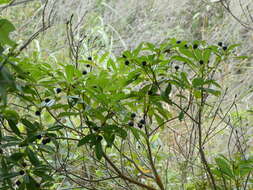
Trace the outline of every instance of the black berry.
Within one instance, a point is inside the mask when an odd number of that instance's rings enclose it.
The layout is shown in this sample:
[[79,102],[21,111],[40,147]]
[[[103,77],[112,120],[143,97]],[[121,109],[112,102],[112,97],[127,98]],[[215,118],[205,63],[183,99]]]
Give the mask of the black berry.
[[125,61],[125,65],[129,65],[130,62],[127,60]]
[[223,50],[226,51],[227,50],[227,46],[223,46]]
[[129,121],[131,122],[128,122],[129,127],[130,126],[134,126],[134,125],[133,121]]
[[20,175],[24,175],[25,173],[22,169],[19,173]]
[[61,92],[62,91],[61,88],[56,88],[56,92],[57,94]]
[[221,46],[224,44],[222,42],[218,42],[218,46],[222,47]]
[[148,93],[148,95],[152,95],[153,94],[152,90],[149,90]]
[[46,139],[43,139],[42,142],[43,145],[47,144],[47,143]]
[[22,185],[21,184],[21,183],[18,179],[16,182],[17,187],[18,186]]
[[178,70],[179,68],[179,66],[175,66],[175,70]]
[[180,41],[175,42],[178,44],[179,44],[182,42]]
[[142,129],[141,128],[144,126],[140,123],[138,123],[138,128]]
[[188,48],[188,45],[186,44],[183,46],[186,48]]
[[40,111],[36,111],[35,114],[36,116],[40,116],[41,112]]
[[131,113],[131,118],[135,118],[136,116],[136,114],[135,113]]
[[198,44],[194,44],[193,47],[193,49],[197,49],[198,48]]
[[51,100],[48,98],[46,98],[45,101],[47,103]]
[[88,74],[87,73],[87,71],[85,70],[81,73],[84,75]]
[[139,123],[141,124],[145,124],[146,123],[144,119],[141,119]]
[[89,55],[88,60],[92,61],[92,57],[90,56]]
[[143,66],[146,66],[147,64],[146,60],[145,62],[144,60],[142,63]]
[[50,143],[51,139],[50,138],[46,138],[42,140],[42,144],[44,145],[48,143]]
[[88,64],[85,66],[89,68],[90,66],[90,64]]
[[202,61],[201,59],[199,62],[200,65],[203,65],[204,63],[203,59]]
[[41,139],[42,137],[42,135],[37,135],[37,139]]
[[103,137],[99,135],[97,139],[99,140],[97,141],[101,141],[103,138]]

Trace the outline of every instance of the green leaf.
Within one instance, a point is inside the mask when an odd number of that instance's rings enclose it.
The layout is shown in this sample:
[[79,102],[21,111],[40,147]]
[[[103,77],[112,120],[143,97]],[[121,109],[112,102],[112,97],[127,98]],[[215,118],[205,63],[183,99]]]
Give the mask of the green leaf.
[[0,0],[0,4],[6,4],[11,2],[11,0]]
[[62,117],[75,116],[79,115],[79,113],[75,112],[62,112],[56,117],[61,118]]
[[190,83],[187,77],[187,73],[183,72],[181,72],[180,75],[182,80],[184,84],[184,86],[188,87],[189,88]]
[[78,147],[83,145],[87,143],[91,143],[96,141],[96,135],[94,134],[90,134],[88,135],[87,135],[80,140],[79,141],[78,146],[77,144]]
[[41,188],[38,188],[37,184],[38,184],[34,178],[33,179],[30,175],[25,177],[28,177],[26,178],[28,179],[24,180],[26,184],[26,188],[30,190],[38,190]]
[[73,65],[67,65],[65,68],[66,79],[68,83],[69,81],[69,83],[73,82],[74,71],[75,69]]
[[40,162],[38,158],[36,153],[31,150],[31,149],[27,147],[26,150],[26,152],[31,163],[35,166],[39,166],[40,164]]
[[181,53],[188,57],[189,58],[191,58],[196,59],[196,58],[193,52],[188,49],[182,47],[180,48],[179,49],[180,53]]
[[232,178],[234,177],[233,172],[229,163],[226,159],[223,159],[225,158],[221,156],[216,158],[215,157],[215,161],[218,166],[219,167],[221,172]]
[[233,44],[229,46],[227,50],[230,51],[237,47],[241,46],[241,44]]
[[115,139],[115,134],[105,133],[104,132],[103,136],[107,143],[107,146],[110,147],[111,147]]
[[198,78],[194,78],[192,81],[193,87],[195,88],[202,87],[200,86],[204,85],[204,79],[199,77]]
[[56,131],[62,129],[64,127],[61,125],[55,125],[53,126],[48,128],[47,131]]
[[145,133],[139,129],[137,129],[133,127],[131,127],[130,130],[131,130],[133,134],[136,139],[140,139],[140,135],[144,137],[146,140],[147,137]]
[[164,92],[164,96],[167,97],[168,97],[171,92],[172,88],[172,86],[169,82]]
[[12,120],[8,120],[8,123],[11,129],[17,136],[21,136],[21,134],[17,126],[16,127],[16,123]]
[[212,52],[210,48],[206,49],[204,51],[203,57],[203,61],[206,63],[208,63],[209,59],[210,59],[211,53]]
[[187,58],[182,56],[181,56],[176,55],[172,56],[169,62],[172,62],[173,60],[180,61],[183,63],[184,63],[188,64],[191,68],[192,69],[196,68],[196,64],[195,66],[194,64],[191,60]]
[[213,95],[218,97],[219,95],[220,97],[221,92],[220,91],[208,88],[203,88],[203,90]]
[[108,56],[110,56],[110,52],[108,52],[104,53],[101,57],[100,56],[99,63],[103,63]]
[[19,172],[12,172],[14,173],[10,173],[3,175],[5,176],[0,176],[0,181],[3,180],[10,179],[20,175]]
[[24,155],[24,153],[18,152],[14,153],[13,153],[9,158],[14,161],[16,162],[21,159]]
[[212,84],[217,87],[219,88],[223,88],[214,80],[207,80],[203,83],[206,84]]
[[25,126],[28,132],[34,132],[38,129],[34,126],[36,125],[34,125],[29,121],[28,120],[23,118],[22,120],[21,118],[21,121]]
[[127,137],[127,132],[123,129],[115,125],[106,125],[100,128],[101,130],[102,131],[106,131],[104,132],[109,133],[116,134],[118,136],[119,136],[124,139]]
[[179,121],[182,121],[184,118],[184,110],[182,110],[179,115],[178,117]]
[[101,142],[100,142],[95,145],[95,149],[96,157],[99,159],[97,160],[101,160],[103,153],[102,146]]
[[12,120],[16,125],[18,123],[19,117],[18,113],[16,111],[10,110],[4,110],[3,113],[4,118],[7,120]]
[[13,31],[15,30],[15,28],[11,22],[10,22],[6,19],[0,19],[0,43],[3,45],[7,45],[14,46],[17,44],[9,38],[9,34]]
[[132,52],[133,54],[133,56],[138,56],[141,50],[142,50],[143,44],[144,43],[140,43],[136,49]]

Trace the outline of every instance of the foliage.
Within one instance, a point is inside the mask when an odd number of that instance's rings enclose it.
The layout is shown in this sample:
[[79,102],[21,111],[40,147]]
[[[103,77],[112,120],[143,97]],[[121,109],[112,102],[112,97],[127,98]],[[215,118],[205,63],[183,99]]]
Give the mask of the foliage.
[[[212,164],[207,158],[207,153],[204,148],[213,133],[210,125],[211,132],[206,130],[208,122],[212,124],[219,112],[220,105],[210,105],[214,101],[222,103],[222,97],[225,93],[216,77],[233,57],[233,50],[237,45],[224,46],[210,45],[203,41],[179,41],[173,38],[167,39],[159,45],[146,42],[141,43],[136,49],[124,51],[120,57],[113,58],[109,53],[97,54],[87,59],[82,59],[78,56],[75,63],[47,62],[36,57],[28,57],[16,55],[12,49],[8,49],[7,45],[15,46],[9,38],[9,33],[15,28],[6,20],[0,20],[7,26],[0,33],[2,48],[6,47],[6,51],[1,51],[1,78],[12,82],[1,85],[1,95],[3,99],[0,112],[1,125],[0,142],[1,159],[0,176],[1,189],[55,189],[60,186],[88,188],[123,189],[124,181],[129,189],[138,189],[142,188],[152,190],[170,188],[171,183],[168,179],[173,180],[173,175],[168,176],[169,171],[164,165],[168,156],[165,149],[161,154],[159,146],[159,132],[163,132],[173,121],[186,128],[190,125],[197,141],[190,141],[188,145],[192,148],[192,154],[187,155],[181,166],[182,170],[187,170],[192,160],[196,159],[200,168],[193,168],[204,179],[200,185],[197,181],[192,187],[196,189],[203,189],[242,188],[251,183],[242,183],[251,176],[252,168],[252,158],[230,160],[224,156],[217,156]],[[87,163],[93,163],[87,169]],[[226,120],[225,115],[220,121]],[[64,177],[67,182],[60,180]]]

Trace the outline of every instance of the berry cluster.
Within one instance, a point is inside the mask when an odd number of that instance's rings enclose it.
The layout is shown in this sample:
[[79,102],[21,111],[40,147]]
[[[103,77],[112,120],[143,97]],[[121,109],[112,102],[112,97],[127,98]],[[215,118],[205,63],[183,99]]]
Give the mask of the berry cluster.
[[[131,113],[131,115],[130,115],[132,120],[128,122],[128,125],[132,127],[134,126],[134,119],[136,118],[136,114],[135,113]],[[137,125],[139,129],[140,127],[140,129],[144,127],[142,126],[146,124],[144,123],[146,123],[144,119],[141,119],[138,123]]]

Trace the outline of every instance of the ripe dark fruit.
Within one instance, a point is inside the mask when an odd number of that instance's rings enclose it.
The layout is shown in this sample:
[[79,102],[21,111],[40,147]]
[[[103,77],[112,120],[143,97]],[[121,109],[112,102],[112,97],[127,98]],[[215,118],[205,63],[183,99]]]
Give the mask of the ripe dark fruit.
[[18,181],[16,181],[16,185],[19,186],[21,185],[21,183],[18,179]]
[[136,116],[135,112],[134,114],[133,112],[131,115],[131,118],[135,118]]
[[148,95],[152,95],[153,94],[152,90],[149,90],[148,93]]
[[179,68],[179,66],[175,66],[175,70],[178,70]]
[[198,44],[194,44],[193,47],[193,49],[197,49],[198,48]]
[[202,61],[201,59],[199,62],[200,65],[203,65],[204,63],[203,59]]
[[36,111],[35,114],[36,116],[40,116],[41,114],[41,112],[40,111]]
[[218,42],[218,46],[222,47],[221,46],[224,44],[222,42]]
[[141,119],[139,123],[141,124],[145,124],[146,123],[144,119]]
[[188,45],[186,44],[183,46],[186,48],[188,48]]
[[129,121],[131,122],[128,122],[129,127],[130,126],[134,126],[134,125],[133,121]]
[[62,91],[61,88],[56,88],[56,92],[57,94],[61,92]]
[[125,65],[129,65],[129,61],[127,59],[125,62]]
[[138,126],[138,128],[141,128],[139,129],[143,128],[143,125],[139,123]]
[[90,64],[88,64],[85,66],[89,68],[90,66]]
[[51,100],[48,98],[46,98],[45,101],[47,103]]
[[37,139],[41,139],[42,137],[42,135],[37,135]]
[[179,44],[182,42],[180,41],[175,42],[178,44]]
[[42,144],[44,145],[48,143],[50,143],[51,139],[50,138],[46,138],[42,140]]
[[227,50],[227,46],[223,46],[223,50],[226,51]]
[[143,66],[146,66],[147,64],[146,60],[145,62],[144,60],[142,63]]
[[19,173],[20,175],[24,175],[25,173],[22,169]]
[[82,73],[84,75],[88,74],[86,73],[88,72],[84,70]]
[[90,56],[89,55],[88,60],[92,61],[92,57]]
[[98,136],[98,141],[100,141],[104,138],[102,136]]
[[43,139],[42,142],[43,145],[47,144],[47,143],[46,139]]

